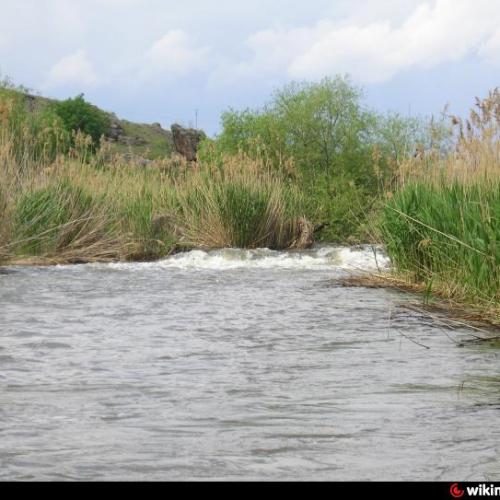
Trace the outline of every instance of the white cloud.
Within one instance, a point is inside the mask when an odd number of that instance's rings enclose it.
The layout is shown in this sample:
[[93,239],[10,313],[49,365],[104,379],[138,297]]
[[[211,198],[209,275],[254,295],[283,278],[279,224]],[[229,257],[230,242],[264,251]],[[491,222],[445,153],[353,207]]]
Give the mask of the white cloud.
[[154,43],[152,47],[148,49],[145,55],[147,65],[146,69],[146,73],[161,73],[165,75],[174,77],[183,76],[193,71],[200,70],[206,68],[211,49],[208,47],[198,47],[190,36],[181,30],[171,30],[164,36]]
[[74,53],[62,58],[50,69],[46,83],[46,87],[57,87],[77,85],[89,87],[98,83],[98,78],[96,74],[92,63],[88,58],[85,50],[81,49]]
[[481,47],[479,51],[479,55],[485,60],[491,64],[500,65],[500,27]]
[[302,52],[303,48],[311,45],[315,39],[314,29],[305,27],[291,30],[287,30],[283,28],[271,29],[260,31],[250,36],[243,44],[245,49],[249,50],[251,55],[250,59],[243,60],[236,62],[227,58],[221,58],[211,72],[209,78],[209,84],[213,89],[221,85],[231,85],[237,83],[245,82],[251,85],[256,79],[265,80],[272,85],[274,77],[280,77],[287,74],[289,65],[297,54]]
[[[29,74],[34,82],[51,67],[46,85],[57,86],[73,83],[92,85],[108,81],[115,87],[154,81],[169,83],[180,77],[196,74],[204,76],[213,88],[236,84],[274,84],[290,79],[316,79],[328,74],[349,73],[361,83],[384,82],[402,72],[425,69],[472,55],[478,60],[500,64],[500,0],[336,0],[311,0],[309,6],[298,4],[286,10],[287,0],[277,0],[266,7],[264,0],[257,0],[245,6],[229,1],[186,0],[181,4],[156,0],[25,0],[17,2],[7,2],[0,18],[0,54],[4,70],[13,74]],[[93,65],[84,51],[79,51],[64,58],[51,68],[63,42],[67,47],[85,47],[93,54],[100,71],[97,78]]]
[[92,0],[96,5],[98,7],[114,7],[112,8],[118,7],[120,8],[133,6],[138,5],[140,4],[141,0]]
[[[470,54],[475,54],[484,59],[500,61],[500,31],[496,30],[500,22],[500,3],[489,0],[437,0],[433,2],[423,2],[415,8],[397,26],[389,19],[381,19],[363,23],[350,19],[341,23],[323,20],[310,27],[273,29],[257,32],[246,41],[253,54],[248,62],[235,64],[232,69],[225,66],[223,73],[231,72],[233,77],[282,72],[293,78],[312,79],[335,73],[349,73],[364,83],[384,82],[405,70],[428,68],[447,62],[460,60]],[[216,76],[223,71],[215,71]]]
[[[403,106],[403,110],[420,95],[425,110],[434,104],[480,94],[488,87],[497,85],[500,62],[500,0],[311,0],[307,2],[256,0],[245,2],[226,0],[55,0],[0,0],[0,71],[18,82],[61,98],[77,90],[124,115],[145,116],[148,101],[155,120],[161,102],[162,109],[181,114],[195,102],[215,116],[215,108],[257,106],[267,99],[270,91],[292,79],[311,80],[338,73],[350,73],[356,82],[369,87],[369,83],[389,81],[402,74],[407,76],[399,82],[368,91],[369,97],[378,105],[386,98],[388,107]],[[453,61],[454,89],[449,88],[448,61]],[[429,85],[409,85],[408,81],[422,82],[429,78]],[[436,89],[427,100],[428,88]]]

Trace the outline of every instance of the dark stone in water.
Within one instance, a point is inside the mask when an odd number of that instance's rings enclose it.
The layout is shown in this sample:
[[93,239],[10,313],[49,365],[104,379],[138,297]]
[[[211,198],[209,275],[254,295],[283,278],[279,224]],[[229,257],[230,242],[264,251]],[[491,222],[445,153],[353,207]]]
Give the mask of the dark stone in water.
[[0,267],[0,275],[6,275],[15,274],[16,272],[16,271],[12,269],[4,268]]

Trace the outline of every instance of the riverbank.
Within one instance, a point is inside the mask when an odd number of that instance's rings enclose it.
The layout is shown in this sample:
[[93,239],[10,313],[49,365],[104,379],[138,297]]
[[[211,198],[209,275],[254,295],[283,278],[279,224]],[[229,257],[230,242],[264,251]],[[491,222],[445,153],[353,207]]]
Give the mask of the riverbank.
[[[84,100],[83,96],[59,102],[41,101],[45,105],[34,105],[32,96],[9,83],[0,84],[0,256],[56,258],[67,262],[93,259],[136,260],[163,258],[174,246],[184,248],[202,247],[207,248],[239,247],[302,248],[311,244],[313,231],[318,241],[354,244],[370,240],[367,230],[369,216],[379,209],[380,194],[393,176],[395,154],[403,149],[401,136],[394,136],[394,130],[419,128],[418,123],[393,116],[384,117],[361,103],[362,93],[345,77],[286,87],[275,95],[273,105],[254,112],[226,112],[221,118],[221,134],[213,139],[203,138],[184,159],[166,150],[164,156],[138,162],[126,152],[116,150],[116,126],[110,122],[110,116]],[[292,125],[305,124],[300,131]],[[413,144],[417,137],[406,137]]]
[[362,273],[337,280],[338,285],[349,288],[354,287],[374,289],[387,289],[410,294],[421,299],[420,308],[430,314],[438,314],[440,319],[447,318],[447,325],[453,327],[468,327],[477,334],[477,341],[491,341],[493,337],[489,334],[492,328],[496,331],[500,329],[500,305],[493,305],[487,307],[464,301],[456,301],[440,288],[434,288],[431,293],[426,283],[416,283],[407,277],[391,272],[385,273]]
[[500,91],[495,91],[478,103],[467,121],[451,116],[451,130],[437,124],[380,115],[361,106],[361,93],[345,79],[339,78],[312,84],[293,85],[278,92],[269,105],[260,110],[240,112],[229,111],[222,116],[222,133],[214,139],[204,138],[192,162],[173,155],[138,164],[112,151],[108,142],[67,126],[79,117],[90,126],[103,113],[80,98],[59,103],[55,108],[29,109],[25,94],[11,88],[0,88],[0,264],[43,265],[107,262],[157,261],[186,250],[228,248],[286,250],[308,249],[316,242],[349,245],[364,242],[384,245],[394,268],[386,283],[405,283],[429,301],[431,296],[494,320],[500,308]]
[[413,287],[424,295],[427,302],[434,297],[446,308],[453,310],[459,308],[470,312],[470,317],[479,317],[498,326],[500,319],[500,91],[495,90],[484,100],[479,100],[466,121],[454,117],[455,145],[447,155],[435,150],[403,162],[400,169],[397,189],[387,197],[379,222],[379,231],[393,265],[394,278],[398,283]]
[[0,223],[2,261],[78,262],[144,260],[157,260],[182,249],[235,247],[248,248],[268,247],[272,249],[305,248],[312,244],[314,229],[302,214],[300,192],[260,163],[241,156],[225,159],[222,165],[200,163],[170,170],[155,166],[140,169],[130,166],[102,166],[62,159],[45,169],[31,169],[21,176],[4,168],[2,178],[3,217]]

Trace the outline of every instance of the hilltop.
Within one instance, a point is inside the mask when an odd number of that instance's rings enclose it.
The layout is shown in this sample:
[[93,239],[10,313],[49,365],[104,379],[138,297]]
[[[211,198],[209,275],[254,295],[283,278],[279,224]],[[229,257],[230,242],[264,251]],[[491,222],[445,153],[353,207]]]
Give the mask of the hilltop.
[[[169,157],[174,153],[180,154],[192,160],[199,141],[206,136],[202,131],[185,128],[177,124],[172,124],[172,130],[165,130],[160,123],[146,124],[133,122],[119,118],[116,114],[93,106],[96,109],[104,113],[109,119],[109,127],[105,136],[110,145],[110,150],[123,155],[148,160],[153,160],[165,157]],[[28,109],[33,112],[59,101],[40,96],[25,93]]]

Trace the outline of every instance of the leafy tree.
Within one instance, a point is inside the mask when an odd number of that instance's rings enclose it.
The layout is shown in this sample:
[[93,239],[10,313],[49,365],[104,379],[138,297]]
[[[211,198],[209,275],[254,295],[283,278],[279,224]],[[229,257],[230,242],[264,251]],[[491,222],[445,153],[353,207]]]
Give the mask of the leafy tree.
[[291,153],[303,167],[325,169],[334,168],[338,170],[341,166],[341,159],[345,153],[361,149],[360,132],[367,127],[367,119],[358,103],[362,93],[343,78],[330,79],[326,78],[319,83],[305,83],[299,84],[293,83],[276,93],[274,97],[274,111],[282,124],[285,135],[285,141]]
[[246,110],[239,112],[231,109],[222,115],[222,132],[216,140],[216,145],[221,152],[232,153],[242,150],[250,154],[264,154],[277,164],[285,158],[292,157],[298,166],[305,171],[320,171],[335,175],[345,175],[365,184],[373,163],[374,150],[381,151],[386,161],[390,159],[398,163],[406,156],[412,155],[419,144],[427,148],[434,142],[440,124],[430,124],[418,118],[407,118],[395,113],[382,115],[365,108],[362,104],[363,91],[351,84],[347,77],[324,78],[319,83],[292,83],[275,92],[270,103],[260,110]]
[[318,83],[293,83],[276,92],[271,102],[261,110],[256,111],[248,110],[241,112],[230,110],[222,115],[222,132],[216,142],[221,151],[233,153],[241,149],[247,153],[264,155],[278,167],[285,159],[292,158],[302,171],[312,173],[327,172],[333,176],[348,173],[362,182],[366,177],[366,168],[370,161],[370,150],[366,137],[370,135],[374,120],[373,114],[364,110],[360,103],[362,93],[345,78],[338,77],[334,79],[327,78]]
[[214,141],[206,143],[206,150],[212,154],[244,152],[249,155],[263,157],[271,165],[286,172],[290,160],[297,167],[301,187],[306,196],[308,217],[315,222],[329,224],[325,237],[332,239],[355,236],[366,215],[374,205],[377,196],[394,178],[398,164],[406,157],[414,154],[418,144],[430,144],[430,127],[420,119],[402,117],[396,114],[382,115],[368,109],[362,105],[363,91],[351,83],[348,77],[327,78],[315,83],[292,83],[276,91],[267,105],[260,110],[228,111],[222,115],[222,132]]
[[101,136],[105,134],[109,128],[110,120],[107,114],[100,110],[96,107],[86,101],[83,94],[77,95],[77,97],[58,102],[53,105],[54,112],[59,116],[67,130],[76,132],[79,131],[91,137],[95,146],[99,145]]

